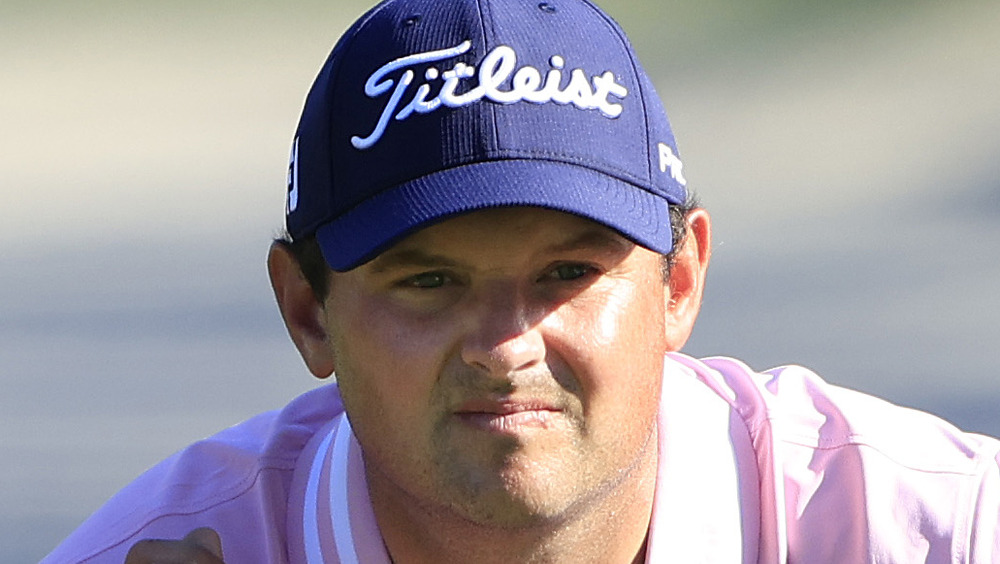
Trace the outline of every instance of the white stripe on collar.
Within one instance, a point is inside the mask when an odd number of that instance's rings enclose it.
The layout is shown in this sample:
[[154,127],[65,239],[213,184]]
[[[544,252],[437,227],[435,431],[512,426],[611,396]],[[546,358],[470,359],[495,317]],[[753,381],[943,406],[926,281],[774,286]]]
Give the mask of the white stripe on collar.
[[[341,413],[314,455],[306,487],[303,514],[304,550],[308,564],[360,564],[387,564],[391,562],[382,542],[368,494],[360,450],[346,415]],[[321,515],[328,515],[333,531],[320,530]],[[321,479],[324,469],[327,473],[326,483]],[[360,539],[361,545],[356,544],[356,539]]]
[[336,430],[336,426],[324,439],[317,451],[312,463],[307,483],[304,502],[303,519],[304,552],[308,564],[325,564],[322,552],[320,540],[317,503],[319,496],[320,475]]
[[348,472],[348,454],[353,434],[345,413],[341,415],[342,420],[337,428],[337,434],[333,447],[331,470],[329,474],[329,496],[331,520],[334,525],[334,537],[340,564],[358,564],[358,558],[354,545],[349,507]]

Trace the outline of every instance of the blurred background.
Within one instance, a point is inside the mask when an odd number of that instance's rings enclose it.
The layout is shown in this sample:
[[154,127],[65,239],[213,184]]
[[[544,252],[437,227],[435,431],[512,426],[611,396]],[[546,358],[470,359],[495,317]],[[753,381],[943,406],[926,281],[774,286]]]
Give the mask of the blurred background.
[[[314,384],[285,335],[263,270],[266,247],[281,225],[288,148],[305,93],[336,38],[370,3],[359,0],[282,4],[258,1],[92,2],[4,0],[0,8],[0,407],[0,562],[35,562],[123,484],[174,450],[263,410],[277,408]],[[703,314],[687,353],[739,357],[758,369],[793,363],[813,368],[828,380],[938,414],[969,430],[1000,435],[1000,361],[994,356],[1000,335],[1000,8],[996,1],[841,0],[837,2],[608,0],[602,3],[628,30],[670,113],[690,184],[714,215],[717,242]]]

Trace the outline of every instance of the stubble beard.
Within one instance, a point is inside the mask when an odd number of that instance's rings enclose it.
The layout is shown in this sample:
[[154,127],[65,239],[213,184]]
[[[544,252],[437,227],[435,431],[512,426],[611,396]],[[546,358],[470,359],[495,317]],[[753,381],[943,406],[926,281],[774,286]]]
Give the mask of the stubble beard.
[[624,483],[635,476],[637,469],[652,456],[655,469],[656,446],[655,419],[645,431],[645,436],[625,466],[614,468],[595,468],[589,463],[594,460],[612,460],[616,458],[605,449],[586,449],[587,431],[582,422],[574,421],[574,434],[568,446],[549,450],[533,457],[525,451],[527,447],[514,438],[499,439],[499,444],[486,463],[468,460],[468,456],[437,434],[432,444],[437,455],[432,459],[436,480],[437,500],[444,502],[438,507],[451,513],[455,518],[477,527],[502,529],[514,532],[518,530],[551,531],[565,527],[567,523],[583,518],[587,513],[619,493]]

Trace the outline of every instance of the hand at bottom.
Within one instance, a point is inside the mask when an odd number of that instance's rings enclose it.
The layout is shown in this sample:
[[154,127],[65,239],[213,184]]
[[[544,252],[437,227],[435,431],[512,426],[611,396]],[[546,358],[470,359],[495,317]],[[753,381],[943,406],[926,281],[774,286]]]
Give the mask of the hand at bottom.
[[144,539],[132,546],[126,557],[125,564],[224,564],[220,536],[212,528],[199,528],[192,531],[180,540]]

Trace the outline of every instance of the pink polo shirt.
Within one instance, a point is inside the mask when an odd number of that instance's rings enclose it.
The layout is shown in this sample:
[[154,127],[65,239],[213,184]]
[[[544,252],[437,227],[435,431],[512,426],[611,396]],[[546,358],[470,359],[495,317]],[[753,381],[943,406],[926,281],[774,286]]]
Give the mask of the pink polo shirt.
[[[756,374],[737,360],[723,358],[695,359],[675,353],[666,358],[659,421],[659,467],[646,562],[764,563],[1000,563],[1000,440],[962,432],[936,417],[828,384],[807,369],[791,366]],[[122,562],[130,546],[141,538],[180,538],[195,527],[210,526],[220,533],[227,562],[389,564],[368,496],[360,450],[346,418],[335,383],[306,393],[279,411],[262,414],[173,455],[124,488],[49,555],[43,563]]]

